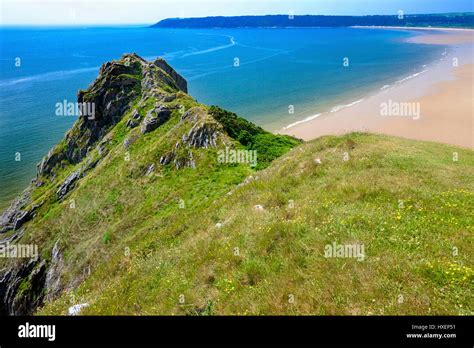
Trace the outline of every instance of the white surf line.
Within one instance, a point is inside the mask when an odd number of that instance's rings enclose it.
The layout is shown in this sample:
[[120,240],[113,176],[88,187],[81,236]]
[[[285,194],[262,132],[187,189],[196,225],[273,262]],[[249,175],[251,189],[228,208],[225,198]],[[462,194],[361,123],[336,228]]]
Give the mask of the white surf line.
[[411,79],[416,77],[428,71],[430,69],[426,69],[419,72],[415,73],[411,75],[410,75],[407,77],[395,82],[397,84],[398,84]]
[[360,99],[358,100],[348,104],[335,106],[328,112],[320,113],[307,117],[302,120],[297,121],[288,125],[283,128],[283,130],[286,130],[300,124],[305,123],[317,118],[323,114],[332,113],[339,111],[343,109],[351,107],[364,101],[366,100],[364,99]]
[[320,113],[313,115],[306,118],[302,120],[294,122],[283,128],[285,130],[293,127],[299,124],[307,122],[312,120],[320,116],[322,114]]
[[[333,113],[352,106],[362,102],[371,97],[378,95],[388,88],[393,86],[388,84],[380,88],[379,93],[373,95],[369,94],[367,98],[361,99],[351,103],[344,105],[337,106],[331,109],[328,113]],[[422,68],[427,68],[395,82],[394,85],[397,85],[417,77],[429,71],[433,66],[430,64],[436,64],[436,59],[431,62],[432,63],[422,65]],[[324,113],[319,113],[313,116],[310,116],[302,120],[293,123],[283,128],[285,130],[299,124],[307,122],[320,116],[320,115],[327,114],[327,112],[322,112]],[[441,60],[443,60],[450,56],[451,52],[450,53],[449,49],[444,51],[441,55]]]
[[[319,113],[315,115],[311,116],[308,117],[304,119],[293,123],[283,128],[285,130],[292,127],[296,126],[296,125],[310,121],[318,117],[323,114],[330,113],[334,113],[344,109],[349,108],[366,100],[366,98],[363,98],[348,104],[338,105],[332,108],[329,112]],[[420,72],[416,73],[415,73],[407,77],[395,82],[395,84],[398,84],[416,77],[424,73],[430,69],[426,69]],[[379,89],[382,91],[392,86],[390,85],[385,85]]]
[[439,27],[412,27],[406,26],[408,27],[398,26],[351,26],[348,28],[370,29],[387,29],[391,30],[393,29],[397,30],[402,29],[409,30],[430,31],[443,31],[450,32],[448,31],[461,32],[474,32],[474,29],[468,28],[461,28]]
[[337,105],[337,106],[332,108],[330,111],[332,113],[336,112],[343,109],[350,107],[359,103],[363,102],[366,99],[361,99],[354,102],[348,104],[342,105]]

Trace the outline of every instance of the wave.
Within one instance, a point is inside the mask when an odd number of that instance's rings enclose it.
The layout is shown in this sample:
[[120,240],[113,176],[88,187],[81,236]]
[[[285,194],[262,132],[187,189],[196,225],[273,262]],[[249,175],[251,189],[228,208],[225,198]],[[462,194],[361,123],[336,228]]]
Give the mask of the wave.
[[349,104],[343,105],[339,105],[335,107],[334,107],[329,111],[332,113],[339,111],[339,110],[347,108],[362,102],[366,99],[361,99],[359,100],[358,100]]
[[[313,115],[305,118],[305,119],[298,121],[295,122],[288,125],[283,128],[285,130],[293,127],[299,124],[305,123],[314,119],[322,115],[324,113],[320,113]],[[330,113],[333,113],[342,109],[344,109],[350,107],[359,103],[363,102],[365,99],[361,99],[354,102],[344,105],[339,105],[335,107],[330,110]]]
[[411,75],[396,82],[397,83],[401,83],[408,80],[418,76],[428,71],[428,69],[424,69],[426,70],[422,70],[422,71]]
[[82,73],[94,71],[98,71],[99,67],[92,67],[90,68],[85,68],[68,70],[64,70],[51,72],[35,75],[18,78],[12,79],[0,80],[0,87],[6,87],[13,86],[19,84],[31,82],[40,82],[61,79],[68,76]]
[[304,119],[293,123],[287,126],[282,129],[288,129],[297,125],[303,123],[310,121],[320,116],[321,114],[322,113],[318,113],[318,114],[310,116]]

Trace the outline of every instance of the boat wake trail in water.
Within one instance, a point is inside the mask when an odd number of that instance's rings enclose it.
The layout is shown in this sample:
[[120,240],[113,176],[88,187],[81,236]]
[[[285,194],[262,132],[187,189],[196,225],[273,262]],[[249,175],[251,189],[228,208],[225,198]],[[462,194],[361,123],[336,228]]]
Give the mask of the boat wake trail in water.
[[[234,37],[227,35],[219,35],[229,38],[230,42],[229,44],[213,47],[208,49],[191,52],[183,55],[180,57],[182,58],[190,56],[205,54],[229,48],[236,45],[237,44],[234,38]],[[202,35],[213,35],[211,34],[199,34]]]
[[68,70],[64,70],[45,73],[36,75],[28,76],[12,79],[0,80],[0,87],[9,87],[30,82],[41,82],[62,79],[68,76],[78,74],[94,71],[98,71],[100,67],[92,67],[90,68],[85,68]]
[[[193,81],[200,78],[221,72],[227,70],[232,69],[235,67],[234,66],[230,64],[228,65],[227,65],[215,68],[207,69],[201,73],[197,73],[196,75],[190,76],[186,79],[189,81]],[[239,66],[245,66],[251,64],[253,64],[257,62],[267,60],[271,58],[279,55],[283,53],[274,53],[276,54],[272,54],[262,57],[253,59],[248,61],[242,62],[241,62]]]

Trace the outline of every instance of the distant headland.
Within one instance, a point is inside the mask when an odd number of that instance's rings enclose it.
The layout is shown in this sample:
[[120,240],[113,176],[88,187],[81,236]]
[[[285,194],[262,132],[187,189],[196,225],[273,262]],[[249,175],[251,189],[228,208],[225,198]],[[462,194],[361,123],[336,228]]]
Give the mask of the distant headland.
[[409,27],[432,27],[455,28],[474,28],[474,12],[460,13],[434,14],[405,14],[400,11],[398,15],[343,16],[307,15],[291,15],[239,16],[227,17],[221,16],[213,17],[191,18],[171,18],[165,19],[151,26],[154,28],[226,28],[259,27],[340,27],[363,26],[386,26]]

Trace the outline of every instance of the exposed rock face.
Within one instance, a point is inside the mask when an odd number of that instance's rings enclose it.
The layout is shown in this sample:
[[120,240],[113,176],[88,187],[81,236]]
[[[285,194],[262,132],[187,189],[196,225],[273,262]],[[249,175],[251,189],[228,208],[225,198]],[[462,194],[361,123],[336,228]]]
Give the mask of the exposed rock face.
[[[67,133],[63,144],[49,151],[37,167],[38,177],[42,175],[50,175],[54,167],[64,160],[73,164],[80,162],[86,155],[91,146],[103,137],[111,127],[119,122],[137,96],[145,97],[150,94],[154,94],[165,85],[175,90],[187,91],[187,82],[163,60],[159,59],[152,63],[145,60],[135,54],[126,54],[120,60],[105,63],[100,69],[98,77],[88,89],[78,93],[78,103],[88,103],[93,106],[94,114],[82,115],[71,130]],[[129,128],[137,127],[140,116],[134,113],[132,120],[128,124]],[[162,119],[158,116],[158,120],[149,120],[150,125],[145,127],[146,129],[153,128],[155,122],[160,123]],[[162,99],[172,100],[176,96],[163,94]]]
[[57,240],[53,248],[51,257],[51,261],[47,271],[45,281],[46,295],[45,299],[48,301],[53,300],[59,293],[61,289],[61,275],[64,265],[63,256],[60,247],[60,240]]
[[196,163],[191,148],[205,148],[216,147],[219,136],[223,132],[222,125],[209,115],[204,107],[193,107],[183,114],[180,120],[180,124],[186,123],[192,126],[183,136],[180,141],[177,142],[173,150],[166,153],[160,157],[160,165],[166,165],[173,163],[176,169],[180,169],[185,167],[196,168]]
[[159,105],[159,106],[155,108],[148,111],[146,116],[141,126],[141,132],[144,134],[153,131],[168,120],[172,112],[167,108]]
[[193,126],[187,134],[183,135],[182,140],[185,145],[197,148],[201,148],[216,147],[216,141],[218,136],[222,131],[222,126],[210,117],[204,109],[200,107],[194,107],[187,111],[181,118],[181,122],[189,122],[193,124]]
[[80,171],[75,171],[67,177],[63,183],[60,186],[56,193],[57,193],[58,197],[61,199],[73,188],[76,182],[80,177]]
[[54,153],[54,149],[50,149],[47,154],[41,161],[37,166],[37,171],[38,175],[41,174],[49,174],[54,167],[60,162],[63,157],[64,156],[58,156],[60,155]]
[[160,58],[159,58],[154,61],[154,64],[163,70],[175,80],[176,84],[179,88],[182,91],[186,93],[188,92],[187,88],[187,84],[186,80],[173,69],[164,59]]
[[41,304],[43,297],[43,292],[46,275],[46,265],[44,261],[40,261],[39,257],[26,261],[12,266],[8,269],[0,271],[0,314],[7,315],[31,315],[36,307]]
[[193,107],[185,112],[181,117],[181,122],[187,121],[193,123],[197,122],[201,118],[205,117],[207,111],[200,107]]
[[148,176],[152,174],[155,170],[155,165],[153,164],[149,164],[151,165],[147,166],[145,173],[146,176]]
[[173,152],[170,152],[166,154],[162,156],[161,156],[160,160],[160,164],[165,165],[170,164],[173,159],[175,155]]
[[[0,233],[15,230],[6,238],[0,238],[0,243],[14,243],[29,235],[23,232],[28,229],[26,222],[35,216],[38,206],[31,206],[30,190],[35,187],[52,183],[56,186],[56,193],[45,197],[54,200],[63,199],[79,185],[83,177],[100,163],[114,146],[113,132],[109,132],[124,116],[129,118],[125,122],[127,134],[123,136],[123,145],[126,150],[143,134],[154,131],[171,118],[173,110],[185,107],[172,102],[187,91],[187,82],[163,60],[159,59],[152,63],[146,61],[134,54],[127,54],[117,61],[107,63],[102,66],[96,79],[87,90],[78,92],[78,103],[93,103],[93,114],[82,114],[61,142],[47,154],[37,166],[37,177],[31,185],[0,217]],[[56,240],[50,255],[27,259],[11,260],[0,272],[0,314],[18,315],[31,314],[45,301],[53,301],[66,287],[74,288],[90,274],[90,267],[86,275],[74,275],[74,279],[66,281],[67,277],[62,277],[67,265],[60,242]],[[197,148],[215,147],[220,134],[224,131],[221,124],[208,114],[207,109],[203,107],[194,107],[185,112],[176,126],[181,130],[175,144],[167,153],[161,155],[160,161],[162,165],[173,164],[177,170],[185,167],[196,168]],[[56,168],[80,163],[60,184],[56,178]],[[155,163],[150,163],[144,171],[144,175],[151,176],[156,172]],[[150,101],[149,97],[153,97],[154,107],[148,110]],[[138,111],[147,111],[145,118]],[[129,112],[132,105],[138,108]]]
[[29,315],[33,314],[36,308],[43,303],[43,299],[50,300],[55,298],[62,289],[61,284],[61,275],[64,265],[63,257],[58,240],[54,245],[50,261],[43,260],[38,256],[25,260],[19,261],[0,271],[0,315]]
[[89,306],[89,304],[87,303],[80,303],[82,304],[77,304],[68,308],[68,313],[70,316],[74,316],[79,315],[82,310],[83,309]]
[[216,141],[218,134],[218,127],[214,124],[203,123],[205,124],[196,124],[189,132],[189,133],[183,136],[183,142],[188,145],[197,148],[201,147],[205,148],[212,147],[216,147]]
[[12,230],[16,230],[20,228],[23,224],[31,218],[33,214],[33,210],[27,210],[26,206],[30,203],[30,198],[29,189],[27,189],[18,197],[13,201],[9,208],[6,209],[0,216],[0,234]]
[[[94,168],[108,154],[109,130],[120,121],[137,99],[141,98],[140,103],[145,103],[151,95],[159,102],[143,120],[137,110],[133,111],[126,124],[128,128],[134,128],[142,124],[141,129],[143,133],[151,132],[170,118],[171,110],[160,103],[174,101],[177,92],[187,92],[187,82],[163,60],[159,59],[153,63],[145,60],[135,54],[126,54],[119,60],[106,63],[101,67],[98,76],[88,89],[78,93],[78,103],[88,103],[92,106],[84,109],[90,112],[82,114],[60,144],[50,150],[37,166],[37,177],[32,183],[32,187],[38,187],[49,181],[54,182],[56,176],[55,167],[83,162],[82,166],[70,174],[58,187],[56,193],[58,198],[62,199],[78,185],[78,181],[90,170]],[[51,258],[42,260],[39,256],[26,260],[12,260],[7,267],[0,269],[0,314],[15,315],[32,314],[44,300],[53,300],[62,290],[61,277],[64,267],[63,256],[58,239],[51,252]],[[20,227],[34,216],[37,206],[31,207],[30,188],[10,204],[12,205],[0,215],[0,233],[17,230],[7,238],[0,238],[0,243],[13,243],[22,238],[24,229]],[[126,139],[123,146],[128,147],[135,141],[134,135]],[[89,152],[96,148],[99,157],[88,157]],[[146,170],[148,175],[155,170],[153,165]],[[84,275],[73,280],[79,283],[83,280]]]
[[126,126],[129,128],[134,128],[139,125],[140,121],[140,116],[136,109],[132,114],[132,118],[131,118],[127,121]]

